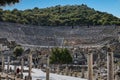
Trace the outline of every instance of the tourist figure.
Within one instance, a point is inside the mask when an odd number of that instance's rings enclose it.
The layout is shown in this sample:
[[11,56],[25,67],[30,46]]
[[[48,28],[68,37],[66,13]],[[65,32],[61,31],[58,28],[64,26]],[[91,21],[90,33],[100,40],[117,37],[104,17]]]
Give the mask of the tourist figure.
[[10,72],[12,72],[12,68],[10,66]]
[[17,75],[16,73],[17,77],[18,77],[20,70],[18,67],[16,71]]
[[19,70],[20,71],[18,67],[17,69],[17,74],[19,74]]

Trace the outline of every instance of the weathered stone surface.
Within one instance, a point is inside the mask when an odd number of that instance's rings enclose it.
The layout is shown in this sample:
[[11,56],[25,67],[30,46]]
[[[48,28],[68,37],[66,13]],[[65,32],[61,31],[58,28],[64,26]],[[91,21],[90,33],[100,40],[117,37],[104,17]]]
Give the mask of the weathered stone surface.
[[3,38],[7,38],[9,40],[16,41],[16,42],[21,44],[38,45],[45,46],[49,44],[49,45],[53,46],[54,45],[62,45],[60,44],[64,43],[64,45],[73,45],[86,44],[97,43],[99,44],[104,43],[111,39],[111,38],[115,38],[118,37],[118,34],[120,30],[120,27],[110,26],[99,26],[93,27],[91,26],[90,28],[79,26],[81,27],[76,26],[73,30],[71,27],[43,27],[39,26],[25,25],[18,24],[12,23],[6,23],[0,22],[0,37]]

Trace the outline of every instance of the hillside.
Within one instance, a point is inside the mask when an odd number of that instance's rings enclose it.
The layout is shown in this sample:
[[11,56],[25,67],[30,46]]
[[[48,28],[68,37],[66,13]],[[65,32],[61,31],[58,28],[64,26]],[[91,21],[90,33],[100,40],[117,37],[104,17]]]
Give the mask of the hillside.
[[97,11],[92,8],[91,8],[86,5],[82,4],[83,5],[70,5],[62,6],[58,5],[54,7],[52,7],[44,8],[40,9],[36,7],[33,9],[28,9],[23,11],[15,9],[11,11],[9,10],[4,10],[0,9],[0,21],[7,22],[18,23],[25,24],[29,24],[43,26],[83,26],[87,25],[89,28],[89,25],[120,25],[120,19],[116,17],[111,14],[106,13],[108,12],[103,12]]
[[50,26],[48,27],[38,26],[28,25],[24,25],[13,23],[0,22],[0,38],[6,38],[11,41],[15,41],[20,44],[36,45],[43,46],[48,46],[46,45],[55,46],[61,46],[64,41],[64,45],[69,46],[85,44],[102,44],[112,39],[117,38],[120,31],[120,27],[118,26],[91,26],[88,28],[87,26],[79,27],[76,26],[73,30],[73,28],[69,26],[63,27],[54,27]]

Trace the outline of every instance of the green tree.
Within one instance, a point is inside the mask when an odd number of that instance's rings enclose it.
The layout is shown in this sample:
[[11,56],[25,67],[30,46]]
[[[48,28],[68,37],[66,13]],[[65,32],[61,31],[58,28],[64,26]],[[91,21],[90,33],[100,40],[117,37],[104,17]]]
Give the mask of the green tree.
[[55,64],[68,64],[72,62],[72,58],[70,53],[68,49],[66,48],[61,48],[63,49],[59,48],[53,48],[52,51],[50,58],[50,63]]
[[13,4],[17,3],[21,0],[0,0],[0,6],[3,6]]
[[0,21],[2,21],[3,10],[1,8],[0,11]]
[[[105,12],[103,12],[97,11],[92,8],[86,7],[88,6],[83,4],[81,5],[75,5],[69,6],[71,5],[61,6],[59,5],[54,7],[44,8],[40,9],[36,7],[34,9],[20,10],[15,9],[11,11],[9,10],[4,10],[0,9],[0,21],[9,22],[25,24],[39,25],[42,26],[78,26],[95,25],[93,26],[100,25],[120,25],[120,18],[116,17],[111,14],[109,14]],[[0,1],[0,3],[2,3],[1,0]],[[3,1],[7,1],[9,0],[5,0]],[[8,1],[13,1],[11,0],[10,0]]]
[[19,44],[18,47],[17,45],[14,49],[14,53],[13,51],[15,57],[21,56],[24,50]]

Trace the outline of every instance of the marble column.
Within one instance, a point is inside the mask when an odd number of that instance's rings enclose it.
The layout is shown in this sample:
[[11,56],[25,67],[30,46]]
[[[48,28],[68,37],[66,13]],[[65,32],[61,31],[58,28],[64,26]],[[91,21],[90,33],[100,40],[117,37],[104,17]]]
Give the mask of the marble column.
[[81,78],[85,78],[85,74],[84,76],[85,72],[84,67],[82,67],[81,70]]
[[113,54],[112,50],[109,48],[108,47],[107,58],[107,68],[108,70],[107,74],[108,72],[107,80],[114,80],[114,64],[113,60],[114,62]]
[[93,55],[92,51],[89,51],[88,56],[88,80],[93,80]]
[[2,75],[4,72],[4,56],[2,54]]
[[49,80],[49,72],[50,74],[49,65],[49,57],[48,55],[47,61],[46,72],[46,80]]
[[66,64],[65,73],[67,76],[69,72],[68,71],[68,66]]
[[24,61],[22,57],[21,62],[21,79],[23,79],[23,73]]
[[29,71],[28,76],[28,80],[32,80],[31,72],[32,68],[32,54],[30,53],[28,57],[29,57]]
[[59,67],[59,63],[57,66],[57,70],[56,71],[58,75],[60,70]]
[[10,56],[8,56],[8,62],[7,69],[7,73],[9,73],[9,69],[10,61]]

